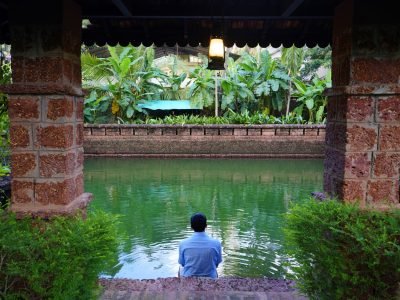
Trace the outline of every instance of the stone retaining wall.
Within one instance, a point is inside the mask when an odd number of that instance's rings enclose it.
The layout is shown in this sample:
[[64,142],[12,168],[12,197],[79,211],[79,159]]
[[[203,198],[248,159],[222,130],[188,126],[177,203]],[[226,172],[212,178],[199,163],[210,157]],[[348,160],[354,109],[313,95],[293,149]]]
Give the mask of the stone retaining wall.
[[325,125],[130,125],[103,124],[99,125],[84,125],[84,150],[86,156],[134,156],[143,157],[281,157],[320,158],[324,157],[325,137]]

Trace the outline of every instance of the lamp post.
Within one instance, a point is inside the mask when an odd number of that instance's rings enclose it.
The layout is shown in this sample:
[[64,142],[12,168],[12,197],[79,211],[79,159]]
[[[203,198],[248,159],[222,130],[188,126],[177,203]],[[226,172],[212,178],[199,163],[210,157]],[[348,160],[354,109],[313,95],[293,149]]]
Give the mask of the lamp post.
[[208,56],[208,69],[217,71],[215,73],[215,116],[218,117],[218,76],[219,70],[225,70],[224,62],[225,64],[225,50],[224,43],[222,37],[212,36],[210,39],[209,49]]

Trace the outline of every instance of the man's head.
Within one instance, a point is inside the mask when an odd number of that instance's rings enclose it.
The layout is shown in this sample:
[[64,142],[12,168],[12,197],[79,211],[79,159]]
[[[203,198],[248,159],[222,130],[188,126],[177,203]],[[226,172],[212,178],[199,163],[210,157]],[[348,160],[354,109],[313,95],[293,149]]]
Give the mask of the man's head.
[[201,213],[196,213],[191,216],[191,228],[196,232],[204,232],[206,227],[207,227],[207,219],[205,215]]

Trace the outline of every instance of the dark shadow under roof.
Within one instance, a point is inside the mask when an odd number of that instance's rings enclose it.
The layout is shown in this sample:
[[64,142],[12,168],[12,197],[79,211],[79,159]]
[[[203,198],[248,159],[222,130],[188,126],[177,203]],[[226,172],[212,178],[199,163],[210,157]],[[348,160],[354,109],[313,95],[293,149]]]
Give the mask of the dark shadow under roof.
[[[335,8],[342,0],[148,0],[144,1],[130,0],[76,0],[81,4],[83,17],[90,20],[90,25],[83,29],[82,40],[87,45],[114,45],[118,43],[124,45],[130,43],[135,46],[142,44],[146,45],[167,46],[208,46],[210,34],[223,34],[226,46],[230,47],[234,44],[240,47],[247,45],[253,47],[259,44],[263,47],[270,45],[274,47],[295,45],[299,47],[305,45],[312,47],[317,45],[324,47],[331,43],[332,35],[332,22]],[[9,42],[10,38],[8,27],[8,3],[16,0],[0,0],[0,43]]]

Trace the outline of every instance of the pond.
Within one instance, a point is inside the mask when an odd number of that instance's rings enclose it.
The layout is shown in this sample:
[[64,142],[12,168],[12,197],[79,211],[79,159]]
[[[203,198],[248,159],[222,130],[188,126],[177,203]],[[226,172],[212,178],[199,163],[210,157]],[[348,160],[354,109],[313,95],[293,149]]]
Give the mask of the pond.
[[178,247],[179,241],[191,235],[189,220],[192,213],[200,211],[207,215],[208,221],[207,234],[221,240],[223,248],[223,262],[218,269],[219,276],[262,277],[283,278],[288,271],[284,265],[288,258],[284,254],[283,244],[284,240],[282,229],[283,217],[291,202],[298,202],[308,198],[312,191],[322,191],[323,171],[323,160],[205,159],[138,159],[116,158],[91,158],[85,160],[85,190],[95,195],[89,209],[98,209],[121,215],[121,228],[129,237],[121,247],[119,257],[120,264],[115,278],[147,279],[163,277],[176,277],[178,270]]

